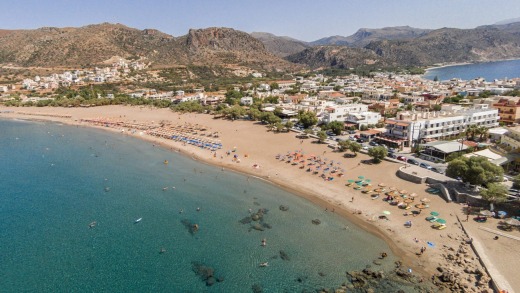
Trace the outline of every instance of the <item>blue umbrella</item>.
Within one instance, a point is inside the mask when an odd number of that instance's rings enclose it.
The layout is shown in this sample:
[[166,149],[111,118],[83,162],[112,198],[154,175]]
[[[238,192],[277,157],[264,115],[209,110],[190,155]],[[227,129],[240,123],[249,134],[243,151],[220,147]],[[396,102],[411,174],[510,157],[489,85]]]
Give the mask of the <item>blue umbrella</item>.
[[358,179],[364,179],[366,177],[362,176],[358,176]]

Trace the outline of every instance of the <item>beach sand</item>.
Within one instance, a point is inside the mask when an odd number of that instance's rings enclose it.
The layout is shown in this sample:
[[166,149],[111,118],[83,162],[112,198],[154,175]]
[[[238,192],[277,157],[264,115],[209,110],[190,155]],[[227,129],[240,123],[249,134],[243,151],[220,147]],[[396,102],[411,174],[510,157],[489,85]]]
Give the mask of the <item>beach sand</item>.
[[[487,287],[476,288],[472,284],[477,283],[474,274],[466,274],[462,271],[468,267],[482,269],[476,256],[471,249],[465,249],[464,253],[458,253],[464,258],[460,265],[449,259],[449,254],[455,255],[467,236],[463,231],[457,217],[464,219],[462,204],[447,203],[439,196],[426,193],[427,185],[414,183],[397,178],[396,173],[401,164],[384,161],[376,165],[369,165],[361,162],[370,158],[366,155],[359,153],[355,158],[343,158],[344,153],[337,153],[323,144],[318,144],[315,139],[298,139],[295,132],[275,133],[268,131],[266,127],[257,122],[216,119],[212,115],[198,114],[183,114],[175,113],[168,109],[153,109],[148,107],[114,106],[88,108],[38,108],[34,107],[14,108],[0,107],[0,118],[10,118],[48,120],[78,125],[93,126],[79,120],[104,117],[135,123],[157,123],[161,121],[168,121],[173,124],[190,123],[204,125],[208,132],[217,132],[224,147],[215,156],[208,150],[166,139],[140,134],[140,129],[133,134],[127,129],[99,127],[112,131],[141,138],[208,163],[220,166],[226,170],[234,170],[264,179],[304,197],[327,210],[342,215],[368,231],[381,237],[388,243],[395,254],[402,258],[403,264],[428,280],[434,275],[438,275],[438,267],[459,272],[470,286],[465,292],[483,292]],[[359,175],[370,179],[374,186],[380,183],[419,194],[418,199],[428,197],[430,207],[417,217],[403,215],[404,211],[379,199],[373,200],[369,196],[344,185],[348,179],[357,179]],[[327,181],[300,168],[276,159],[276,155],[298,150],[339,162],[345,171],[343,177]],[[503,279],[504,287],[512,292],[513,287],[520,291],[520,282],[509,272],[503,271],[513,267],[513,259],[519,260],[519,250],[511,252],[505,242],[497,247],[489,235],[478,236],[472,231],[477,230],[472,223],[468,228],[475,237],[474,241],[479,241],[496,264],[496,268]],[[441,217],[447,221],[447,228],[443,230],[431,229],[431,223],[424,219],[432,211],[438,211]],[[225,152],[235,149],[240,162],[232,161],[233,155],[227,156]],[[390,211],[389,220],[378,219],[383,211]],[[409,229],[403,225],[408,219],[414,223]],[[427,247],[423,255],[417,255],[421,247]],[[512,258],[510,253],[516,253],[516,257]],[[49,115],[71,115],[61,117]],[[14,113],[5,113],[6,109]],[[427,245],[429,241],[434,247]]]

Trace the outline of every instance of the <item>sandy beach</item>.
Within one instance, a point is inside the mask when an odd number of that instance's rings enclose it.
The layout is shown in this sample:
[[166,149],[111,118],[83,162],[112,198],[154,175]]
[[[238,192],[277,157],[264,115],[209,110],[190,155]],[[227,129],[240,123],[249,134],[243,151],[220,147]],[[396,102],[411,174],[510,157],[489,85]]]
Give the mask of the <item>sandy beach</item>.
[[[34,107],[14,108],[0,107],[0,118],[46,120],[84,126],[101,128],[124,135],[132,135],[213,165],[219,166],[225,170],[233,170],[261,178],[304,197],[327,210],[342,215],[368,231],[385,239],[395,254],[401,257],[404,265],[423,277],[425,281],[431,280],[433,275],[440,275],[439,267],[446,271],[453,270],[464,282],[458,292],[492,292],[485,284],[488,279],[474,252],[465,242],[468,237],[463,230],[458,219],[464,219],[463,205],[445,202],[440,196],[427,193],[428,186],[403,180],[395,175],[401,164],[384,161],[376,166],[362,163],[370,158],[362,153],[353,158],[343,158],[344,153],[334,152],[325,145],[316,143],[315,139],[298,139],[295,132],[273,133],[257,122],[214,119],[212,115],[175,113],[168,109],[154,109],[146,107],[114,106],[88,108],[38,108]],[[87,119],[108,119],[112,121],[124,121],[130,124],[148,125],[167,124],[179,127],[183,125],[198,125],[208,133],[218,133],[218,138],[212,136],[211,139],[219,140],[224,147],[215,152],[185,143],[147,134],[147,129],[132,129],[122,126],[106,127],[83,121]],[[520,281],[515,277],[513,252],[517,260],[520,253],[518,249],[511,251],[510,246],[519,244],[511,239],[501,239],[498,246],[492,239],[492,235],[479,229],[478,224],[469,222],[465,227],[473,238],[483,246],[488,255],[496,264],[495,268],[503,279],[501,285],[510,292],[520,291]],[[375,189],[379,183],[418,195],[416,202],[426,197],[430,207],[417,216],[404,215],[405,211],[382,200],[383,196],[374,200],[370,196],[345,185],[349,179],[356,180],[360,175],[369,180]],[[307,167],[301,168],[301,164],[292,164],[277,158],[297,151],[332,161],[343,171],[329,175],[334,180],[325,180],[317,174],[307,171]],[[447,222],[447,228],[442,230],[431,229],[432,224],[424,219],[433,211],[438,212]],[[494,229],[496,225],[493,220],[485,224]],[[384,211],[388,211],[387,219],[379,219]],[[412,227],[405,227],[405,221],[412,221]],[[422,246],[426,248],[423,254],[419,255]],[[517,230],[513,235],[520,236]]]

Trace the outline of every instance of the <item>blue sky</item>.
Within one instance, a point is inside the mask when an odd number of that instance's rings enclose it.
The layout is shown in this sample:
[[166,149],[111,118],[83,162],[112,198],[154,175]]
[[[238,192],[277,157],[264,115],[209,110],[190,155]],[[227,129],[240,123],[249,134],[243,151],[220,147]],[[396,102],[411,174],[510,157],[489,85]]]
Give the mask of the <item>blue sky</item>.
[[190,28],[204,28],[214,26],[229,27],[247,32],[259,31],[288,36],[307,41],[312,41],[324,37],[335,35],[349,36],[360,28],[378,28],[389,26],[409,25],[420,28],[436,28],[447,27],[470,28],[503,20],[520,17],[520,0],[514,0],[297,0],[267,0],[261,1],[239,0],[146,0],[1,0],[0,29],[31,29],[47,26],[63,27],[70,26],[74,27],[105,22],[120,23],[139,29],[154,28],[175,36],[185,35]]

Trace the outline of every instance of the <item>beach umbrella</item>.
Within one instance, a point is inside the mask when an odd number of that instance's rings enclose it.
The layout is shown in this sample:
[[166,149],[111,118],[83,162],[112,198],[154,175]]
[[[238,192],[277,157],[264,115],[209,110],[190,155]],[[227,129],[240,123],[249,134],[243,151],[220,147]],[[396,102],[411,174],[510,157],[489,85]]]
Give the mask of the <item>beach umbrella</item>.
[[430,215],[435,216],[439,216],[439,213],[438,212],[432,211],[430,214]]
[[386,211],[386,210],[382,212],[384,215],[389,215],[392,213],[390,211]]
[[446,224],[446,220],[439,218],[435,220],[436,222],[442,224]]
[[403,194],[407,193],[407,191],[403,189],[404,190],[400,190],[399,193]]
[[491,211],[487,210],[483,210],[482,212],[481,210],[479,214],[486,217],[490,217],[494,215],[493,214]]
[[366,177],[362,176],[358,176],[358,179],[364,179]]
[[391,186],[393,187],[389,187],[390,190],[393,191],[397,189],[398,188]]
[[502,218],[506,216],[508,214],[504,211],[498,211],[498,213],[497,213],[499,217],[503,217]]
[[350,179],[346,182],[350,183],[354,183],[356,181],[352,179]]
[[407,203],[412,203],[413,201],[413,199],[405,199],[404,202]]
[[363,180],[368,183],[368,182],[372,182],[370,181],[372,180],[368,179]]
[[385,187],[387,185],[383,183],[379,183],[378,186],[383,187]]
[[426,202],[424,203],[429,202],[431,201],[427,198],[423,198],[422,200],[421,198],[421,202]]
[[416,197],[418,195],[416,193],[412,193],[408,196],[412,197]]
[[506,220],[505,219],[505,223],[512,226],[520,226],[520,222],[519,220],[512,218],[510,218]]

